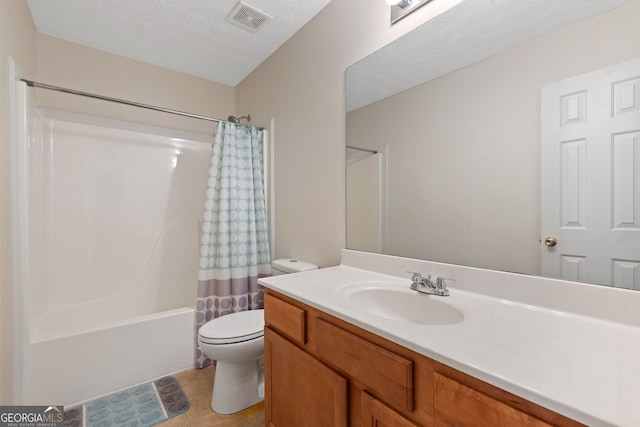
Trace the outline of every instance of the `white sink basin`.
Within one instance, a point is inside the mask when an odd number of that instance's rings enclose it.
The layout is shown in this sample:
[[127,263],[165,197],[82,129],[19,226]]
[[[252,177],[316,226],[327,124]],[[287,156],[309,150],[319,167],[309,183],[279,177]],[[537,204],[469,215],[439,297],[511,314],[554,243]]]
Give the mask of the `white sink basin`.
[[344,298],[351,307],[387,319],[412,323],[434,325],[448,325],[461,322],[465,316],[460,310],[445,301],[451,297],[436,296],[419,293],[409,289],[409,281],[405,284],[382,282],[359,282],[346,285],[338,290],[338,295]]

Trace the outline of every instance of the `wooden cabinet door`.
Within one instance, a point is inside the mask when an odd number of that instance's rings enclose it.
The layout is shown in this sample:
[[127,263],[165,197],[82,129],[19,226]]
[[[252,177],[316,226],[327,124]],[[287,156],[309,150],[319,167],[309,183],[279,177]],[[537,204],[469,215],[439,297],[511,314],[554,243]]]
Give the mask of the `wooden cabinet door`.
[[551,425],[507,405],[460,383],[436,373],[434,377],[435,383],[435,427],[551,427]]
[[362,427],[419,427],[418,425],[410,421],[371,396],[367,392],[362,392],[361,399]]
[[267,327],[264,334],[265,348],[265,405],[266,425],[270,427],[346,427],[348,418],[347,409],[347,380],[272,330]]

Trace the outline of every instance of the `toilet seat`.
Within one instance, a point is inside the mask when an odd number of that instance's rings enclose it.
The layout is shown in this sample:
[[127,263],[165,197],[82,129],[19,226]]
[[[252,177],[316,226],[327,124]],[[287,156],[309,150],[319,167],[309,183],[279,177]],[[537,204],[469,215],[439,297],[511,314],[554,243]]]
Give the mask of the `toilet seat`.
[[204,343],[209,344],[232,344],[252,340],[264,336],[264,309],[259,309],[232,313],[212,320],[203,325],[198,332],[199,340]]

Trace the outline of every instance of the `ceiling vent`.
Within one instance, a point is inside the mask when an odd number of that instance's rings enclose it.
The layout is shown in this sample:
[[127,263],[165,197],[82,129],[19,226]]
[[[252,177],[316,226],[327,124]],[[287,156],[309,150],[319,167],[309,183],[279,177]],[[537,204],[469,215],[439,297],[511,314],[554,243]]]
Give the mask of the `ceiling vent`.
[[242,1],[240,1],[227,17],[227,21],[237,25],[251,32],[255,32],[262,28],[266,22],[273,18],[264,12]]

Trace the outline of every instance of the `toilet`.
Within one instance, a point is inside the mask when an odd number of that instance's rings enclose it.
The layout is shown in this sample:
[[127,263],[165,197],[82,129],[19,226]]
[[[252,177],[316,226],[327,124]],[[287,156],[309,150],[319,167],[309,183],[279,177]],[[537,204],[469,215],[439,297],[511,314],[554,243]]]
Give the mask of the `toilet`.
[[[239,312],[230,314],[211,320],[198,329],[198,340],[201,350],[209,357],[217,361],[214,382],[211,407],[218,414],[233,414],[260,402],[264,399],[264,367],[263,359],[264,353],[264,310],[260,309]],[[272,261],[272,275],[286,274],[317,269],[316,265],[306,262],[293,259],[280,259]]]
[[307,262],[294,259],[288,258],[286,259],[280,259],[272,261],[272,275],[275,276],[279,275],[292,273],[305,271],[314,270],[318,268],[318,266]]

